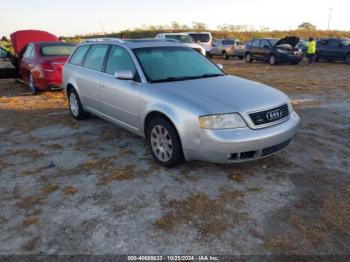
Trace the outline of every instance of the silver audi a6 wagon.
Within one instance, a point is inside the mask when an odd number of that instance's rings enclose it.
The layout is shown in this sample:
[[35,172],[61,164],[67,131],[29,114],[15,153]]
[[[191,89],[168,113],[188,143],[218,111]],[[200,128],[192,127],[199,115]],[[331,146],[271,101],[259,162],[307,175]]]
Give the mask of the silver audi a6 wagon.
[[298,129],[300,118],[294,110],[287,95],[271,87],[255,82],[225,74],[220,67],[190,48],[178,43],[155,40],[131,40],[103,39],[98,41],[88,41],[78,46],[63,69],[63,80],[72,115],[78,120],[84,119],[91,113],[114,123],[128,130],[146,138],[155,161],[163,166],[172,167],[191,160],[200,160],[221,163],[233,163],[257,159],[271,155],[281,150],[290,144]]

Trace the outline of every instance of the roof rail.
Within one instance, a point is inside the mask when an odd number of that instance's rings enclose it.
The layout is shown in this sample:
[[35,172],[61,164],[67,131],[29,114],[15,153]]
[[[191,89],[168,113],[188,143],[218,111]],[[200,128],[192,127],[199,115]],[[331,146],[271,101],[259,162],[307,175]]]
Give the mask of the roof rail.
[[88,39],[85,39],[80,42],[82,43],[86,43],[97,42],[112,41],[116,41],[120,43],[125,43],[122,39],[118,38],[92,38]]

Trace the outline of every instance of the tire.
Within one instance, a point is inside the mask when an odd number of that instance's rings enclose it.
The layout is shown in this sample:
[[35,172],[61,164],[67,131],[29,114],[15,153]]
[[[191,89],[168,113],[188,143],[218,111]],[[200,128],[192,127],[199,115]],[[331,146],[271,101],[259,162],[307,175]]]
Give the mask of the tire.
[[222,59],[224,60],[228,60],[229,58],[229,57],[226,52],[223,52],[222,55]]
[[268,60],[268,63],[271,65],[276,65],[277,63],[276,56],[275,55],[271,55]]
[[209,52],[207,52],[206,55],[208,58],[213,58],[213,55]]
[[345,63],[349,65],[350,65],[350,54],[348,54],[345,59]]
[[28,86],[30,91],[32,95],[36,95],[38,92],[38,90],[36,86],[35,85],[34,79],[31,73],[29,73],[28,80]]
[[161,117],[155,117],[150,123],[147,128],[147,138],[148,142],[151,152],[153,158],[156,163],[165,167],[170,168],[178,166],[185,161],[183,154],[181,143],[180,139],[176,130],[172,123],[166,119]]
[[252,59],[251,53],[247,53],[245,56],[245,61],[248,63],[252,63],[253,60]]
[[82,120],[87,118],[89,113],[84,110],[79,97],[75,89],[73,88],[71,88],[68,93],[68,96],[70,111],[73,117],[77,120]]

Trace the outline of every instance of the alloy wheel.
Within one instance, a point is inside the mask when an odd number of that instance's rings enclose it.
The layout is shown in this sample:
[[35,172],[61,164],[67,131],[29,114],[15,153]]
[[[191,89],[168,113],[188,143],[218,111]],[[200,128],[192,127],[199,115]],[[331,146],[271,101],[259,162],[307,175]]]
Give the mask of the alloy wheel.
[[69,101],[70,105],[70,108],[72,113],[74,117],[78,117],[79,111],[79,107],[78,100],[74,92],[73,91],[70,95]]
[[154,126],[151,132],[151,146],[154,153],[160,161],[165,162],[169,161],[171,159],[173,152],[173,143],[170,135],[166,128],[160,125],[155,125],[157,126]]

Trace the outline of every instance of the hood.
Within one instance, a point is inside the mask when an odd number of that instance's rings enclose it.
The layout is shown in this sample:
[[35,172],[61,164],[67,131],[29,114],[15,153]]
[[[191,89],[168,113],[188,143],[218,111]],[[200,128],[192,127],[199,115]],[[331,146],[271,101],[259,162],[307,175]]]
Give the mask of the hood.
[[155,93],[163,93],[164,97],[162,99],[170,101],[169,99],[173,102],[184,107],[188,106],[198,114],[203,115],[238,112],[244,115],[249,112],[263,110],[277,106],[288,102],[288,96],[274,88],[252,81],[237,77],[231,76],[224,76],[218,77],[175,82],[152,84]]
[[15,54],[19,54],[23,49],[25,47],[30,43],[33,42],[58,42],[59,40],[56,36],[50,33],[44,31],[36,30],[23,30],[21,31],[17,31],[11,34],[11,40],[15,53]]
[[298,44],[300,39],[298,38],[300,37],[292,36],[288,36],[286,37],[281,39],[274,45],[276,46],[286,44],[292,45],[290,46],[294,47]]

